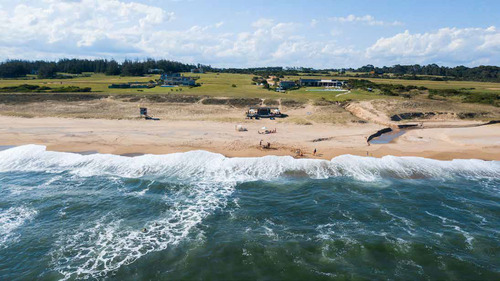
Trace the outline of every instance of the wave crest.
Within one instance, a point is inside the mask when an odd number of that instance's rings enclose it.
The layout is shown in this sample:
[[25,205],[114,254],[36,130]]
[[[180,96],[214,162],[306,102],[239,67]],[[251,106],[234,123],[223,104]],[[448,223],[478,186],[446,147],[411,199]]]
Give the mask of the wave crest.
[[90,176],[109,175],[134,178],[143,177],[162,177],[188,181],[199,180],[226,182],[239,182],[257,180],[271,180],[288,175],[305,175],[312,178],[325,178],[345,176],[364,181],[371,181],[383,178],[436,178],[465,176],[485,178],[500,178],[500,161],[487,161],[475,159],[459,159],[448,161],[442,161],[417,157],[404,157],[388,156],[377,158],[346,155],[335,157],[331,161],[312,159],[295,159],[289,156],[273,156],[238,158],[227,158],[222,155],[205,151],[194,151],[161,155],[147,155],[132,157],[104,154],[83,155],[72,153],[46,151],[46,147],[38,145],[26,145],[5,150],[0,152],[0,171],[38,171],[58,173],[67,171],[82,176]]

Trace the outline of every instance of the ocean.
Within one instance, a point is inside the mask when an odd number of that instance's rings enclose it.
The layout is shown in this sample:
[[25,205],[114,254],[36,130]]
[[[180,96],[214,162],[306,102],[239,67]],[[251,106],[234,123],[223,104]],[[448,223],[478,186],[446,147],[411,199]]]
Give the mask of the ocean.
[[500,161],[464,160],[441,161],[422,158],[389,156],[378,158],[343,155],[329,161],[276,156],[253,158],[230,158],[204,151],[130,157],[101,154],[86,155],[46,151],[45,146],[25,145],[0,151],[0,280],[340,280],[500,280]]

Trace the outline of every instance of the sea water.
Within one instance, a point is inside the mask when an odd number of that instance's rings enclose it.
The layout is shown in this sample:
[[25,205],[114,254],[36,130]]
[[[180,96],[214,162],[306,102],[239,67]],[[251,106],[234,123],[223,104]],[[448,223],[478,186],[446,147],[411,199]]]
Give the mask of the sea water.
[[132,157],[98,154],[85,155],[46,151],[44,146],[28,145],[0,151],[0,280],[219,280],[238,279],[277,280],[430,280],[500,280],[500,162],[476,160],[438,161],[424,158],[387,156],[379,159],[346,155],[328,161],[272,156],[256,158],[229,158],[205,151]]

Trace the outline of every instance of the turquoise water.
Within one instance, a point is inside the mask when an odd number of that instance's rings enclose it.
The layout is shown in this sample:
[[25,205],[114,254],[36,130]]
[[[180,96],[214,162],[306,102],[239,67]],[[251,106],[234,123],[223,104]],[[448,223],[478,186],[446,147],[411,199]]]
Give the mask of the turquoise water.
[[405,131],[407,130],[399,130],[397,131],[393,131],[386,133],[385,133],[378,137],[376,137],[371,140],[370,141],[371,144],[386,144],[391,142],[392,141],[407,132]]
[[84,155],[46,151],[43,146],[30,145],[0,151],[0,280],[70,280],[79,279],[102,280],[214,280],[241,279],[277,280],[500,280],[500,162],[475,160],[440,161],[410,157],[385,157],[380,159],[345,155],[326,161],[271,156],[259,158],[226,158],[221,155],[202,151],[156,156],[149,155],[130,157],[98,154]]

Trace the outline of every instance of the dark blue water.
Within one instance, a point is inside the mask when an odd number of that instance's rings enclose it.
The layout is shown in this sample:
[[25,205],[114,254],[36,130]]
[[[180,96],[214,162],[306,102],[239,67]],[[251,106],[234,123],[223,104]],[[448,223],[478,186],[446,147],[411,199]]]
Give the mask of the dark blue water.
[[381,159],[347,156],[338,157],[331,161],[313,160],[298,160],[288,157],[232,158],[206,152],[195,152],[157,156],[124,157],[98,154],[88,155],[48,152],[41,146],[24,146],[0,152],[0,280],[59,280],[63,279],[156,280],[285,279],[290,280],[500,280],[500,162],[472,160],[438,161],[420,158],[385,157]]

